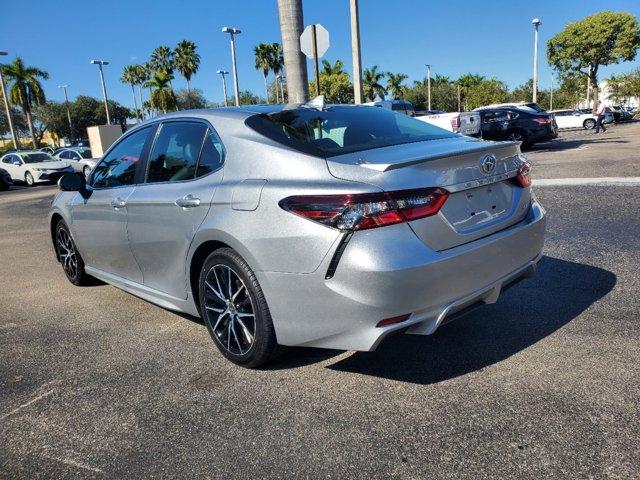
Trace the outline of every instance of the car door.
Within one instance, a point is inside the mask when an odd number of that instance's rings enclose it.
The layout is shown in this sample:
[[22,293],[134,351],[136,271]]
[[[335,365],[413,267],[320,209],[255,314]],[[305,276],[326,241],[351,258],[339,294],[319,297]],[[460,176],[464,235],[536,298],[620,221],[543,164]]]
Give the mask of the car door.
[[11,154],[6,154],[2,159],[2,166],[9,174],[13,180],[23,180],[23,177],[18,177],[18,167],[13,163],[16,161],[20,161],[19,157],[15,155]]
[[88,194],[77,193],[72,202],[72,233],[79,251],[88,267],[96,269],[136,283],[142,283],[142,273],[136,262],[130,247],[127,232],[127,201],[135,189],[136,183],[140,182],[143,174],[143,162],[156,126],[149,126],[134,131],[124,137],[109,150],[92,174],[87,185]]
[[188,250],[195,233],[207,214],[216,188],[222,178],[222,168],[225,152],[220,139],[213,128],[204,121],[176,120],[162,123],[158,131],[147,162],[145,183],[137,187],[127,201],[128,223],[127,227],[132,251],[142,271],[145,285],[175,298],[186,298],[186,259]]

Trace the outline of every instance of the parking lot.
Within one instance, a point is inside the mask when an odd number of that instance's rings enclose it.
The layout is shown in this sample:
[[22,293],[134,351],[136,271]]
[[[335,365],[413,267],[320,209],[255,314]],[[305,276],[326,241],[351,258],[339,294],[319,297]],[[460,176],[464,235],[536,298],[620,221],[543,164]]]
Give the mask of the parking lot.
[[[237,367],[221,358],[200,319],[174,314],[105,284],[81,288],[70,285],[53,256],[46,213],[56,186],[18,187],[0,194],[2,312],[0,316],[0,478],[21,478],[69,476],[119,478],[148,477],[309,478],[640,478],[640,195],[640,186],[601,185],[539,186],[535,192],[549,212],[545,255],[536,276],[505,292],[497,304],[484,307],[426,337],[402,335],[391,337],[372,354],[295,348],[267,369],[252,371]],[[566,132],[552,142],[535,146],[529,153],[536,179],[640,177],[640,123],[613,126],[605,135],[582,131]]]

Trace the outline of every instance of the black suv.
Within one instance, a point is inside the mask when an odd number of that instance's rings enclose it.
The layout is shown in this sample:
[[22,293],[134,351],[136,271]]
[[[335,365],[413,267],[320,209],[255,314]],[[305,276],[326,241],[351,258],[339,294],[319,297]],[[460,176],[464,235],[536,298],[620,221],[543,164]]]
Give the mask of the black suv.
[[477,109],[481,117],[481,133],[483,139],[492,140],[509,140],[521,142],[521,149],[525,150],[536,143],[550,140],[557,137],[557,125],[553,116],[534,104],[529,105],[505,105],[484,107]]

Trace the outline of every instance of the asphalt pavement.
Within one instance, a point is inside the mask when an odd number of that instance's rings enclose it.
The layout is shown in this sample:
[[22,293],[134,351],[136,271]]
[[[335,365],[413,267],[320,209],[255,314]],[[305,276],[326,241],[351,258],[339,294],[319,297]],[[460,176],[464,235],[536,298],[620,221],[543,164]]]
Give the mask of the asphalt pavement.
[[[540,187],[535,191],[549,213],[548,238],[538,274],[505,292],[497,304],[484,307],[426,337],[397,335],[384,342],[376,352],[361,353],[295,348],[268,369],[252,371],[234,366],[220,356],[200,320],[169,312],[107,285],[74,288],[65,278],[52,253],[46,214],[55,186],[0,192],[1,309],[0,318],[0,478],[127,478],[156,477],[239,478],[446,478],[455,479],[524,478],[640,478],[640,199],[640,186],[572,186]],[[529,153],[538,178],[638,175],[638,124],[611,128],[609,136],[590,138],[587,133],[552,143],[583,142],[570,148],[538,146]]]

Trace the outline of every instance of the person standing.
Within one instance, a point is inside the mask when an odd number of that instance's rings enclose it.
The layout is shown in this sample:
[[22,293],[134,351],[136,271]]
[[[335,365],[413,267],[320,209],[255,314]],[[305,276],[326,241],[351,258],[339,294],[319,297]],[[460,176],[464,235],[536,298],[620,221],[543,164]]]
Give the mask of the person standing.
[[605,106],[601,101],[598,101],[598,106],[596,112],[597,119],[596,122],[596,129],[595,134],[599,133],[600,129],[602,129],[603,133],[607,130],[604,125],[603,123],[604,121],[607,108]]

